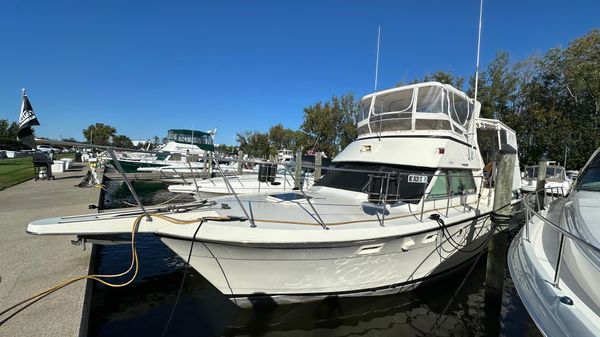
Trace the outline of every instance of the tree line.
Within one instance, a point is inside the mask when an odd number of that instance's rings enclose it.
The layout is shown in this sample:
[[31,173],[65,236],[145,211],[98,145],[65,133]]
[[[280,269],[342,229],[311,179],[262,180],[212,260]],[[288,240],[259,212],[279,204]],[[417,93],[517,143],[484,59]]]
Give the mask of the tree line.
[[[519,149],[519,158],[522,165],[535,164],[542,158],[564,163],[566,154],[566,168],[580,169],[594,150],[600,146],[600,30],[593,30],[585,35],[570,42],[566,48],[555,47],[542,54],[536,53],[523,60],[513,62],[507,51],[499,51],[487,68],[479,74],[478,99],[482,104],[481,117],[499,119],[516,131]],[[337,154],[356,137],[356,123],[358,119],[358,101],[351,92],[340,97],[334,96],[330,100],[313,104],[304,109],[304,121],[298,130],[286,129],[280,124],[271,127],[267,132],[246,131],[236,134],[240,149],[253,156],[266,157],[281,149],[324,151],[329,157]],[[446,71],[437,71],[410,82],[435,81],[450,84],[473,97],[475,77],[471,75],[465,84],[465,78]],[[397,86],[408,84],[400,82]]]
[[264,158],[276,154],[278,149],[284,149],[323,152],[330,157],[338,153],[357,137],[356,123],[358,122],[358,102],[353,93],[348,93],[341,96],[335,96],[324,102],[318,102],[304,108],[304,120],[298,131],[286,128],[281,124],[273,125],[267,132],[251,131],[245,131],[237,134],[236,138],[240,149],[251,156]]

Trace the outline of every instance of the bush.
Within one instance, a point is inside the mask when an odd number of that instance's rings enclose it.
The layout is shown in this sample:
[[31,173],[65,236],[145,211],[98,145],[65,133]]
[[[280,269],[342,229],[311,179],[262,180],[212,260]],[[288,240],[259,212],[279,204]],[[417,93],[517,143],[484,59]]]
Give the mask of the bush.
[[29,149],[29,147],[16,140],[11,139],[6,137],[0,137],[0,149],[4,150],[15,151],[25,150]]

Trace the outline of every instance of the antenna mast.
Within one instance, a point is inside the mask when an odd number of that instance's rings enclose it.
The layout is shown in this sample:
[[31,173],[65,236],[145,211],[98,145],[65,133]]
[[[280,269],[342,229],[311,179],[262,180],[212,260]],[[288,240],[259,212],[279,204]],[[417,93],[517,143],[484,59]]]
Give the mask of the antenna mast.
[[479,67],[480,59],[480,48],[481,34],[482,20],[483,0],[480,0],[479,24],[478,29],[478,34],[477,51],[476,64],[475,85],[474,96],[474,100],[477,100],[478,86]]
[[376,59],[375,80],[375,86],[374,84],[375,91],[377,91],[378,77],[378,70],[379,60],[380,44],[381,26],[380,24],[378,27],[377,50]]

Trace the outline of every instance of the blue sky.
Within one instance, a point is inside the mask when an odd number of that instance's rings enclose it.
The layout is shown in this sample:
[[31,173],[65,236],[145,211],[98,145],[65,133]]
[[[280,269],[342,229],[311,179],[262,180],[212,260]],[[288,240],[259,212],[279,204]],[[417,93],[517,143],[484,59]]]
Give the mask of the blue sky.
[[[479,1],[248,1],[37,1],[3,0],[0,8],[0,118],[17,119],[20,106],[20,89],[25,87],[42,125],[35,130],[38,135],[56,138],[60,136],[84,139],[80,130],[95,122],[110,124],[133,139],[147,139],[155,135],[164,137],[168,128],[218,129],[216,142],[231,144],[236,133],[245,130],[266,130],[277,122],[294,129],[302,123],[303,107],[351,91],[360,97],[373,90],[377,26],[382,25],[379,88],[393,87],[399,81],[422,77],[427,72],[445,70],[467,77],[474,72]],[[484,15],[481,58],[484,69],[498,50],[507,50],[513,61],[561,45],[599,26],[600,1],[488,0],[484,3]]]

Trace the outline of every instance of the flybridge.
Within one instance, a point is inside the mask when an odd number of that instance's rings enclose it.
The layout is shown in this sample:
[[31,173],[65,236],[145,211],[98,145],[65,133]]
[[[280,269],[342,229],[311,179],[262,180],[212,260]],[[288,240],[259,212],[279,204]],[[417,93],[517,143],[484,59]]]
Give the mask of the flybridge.
[[361,121],[357,124],[359,137],[370,134],[382,135],[392,133],[421,131],[427,133],[432,131],[449,133],[467,138],[472,126],[473,119],[479,117],[480,103],[470,98],[464,93],[449,85],[436,82],[427,82],[381,91],[365,96],[361,102]]
[[203,150],[214,151],[213,140],[214,133],[194,130],[182,129],[168,129],[167,141],[171,141],[182,144],[188,144],[197,146]]

